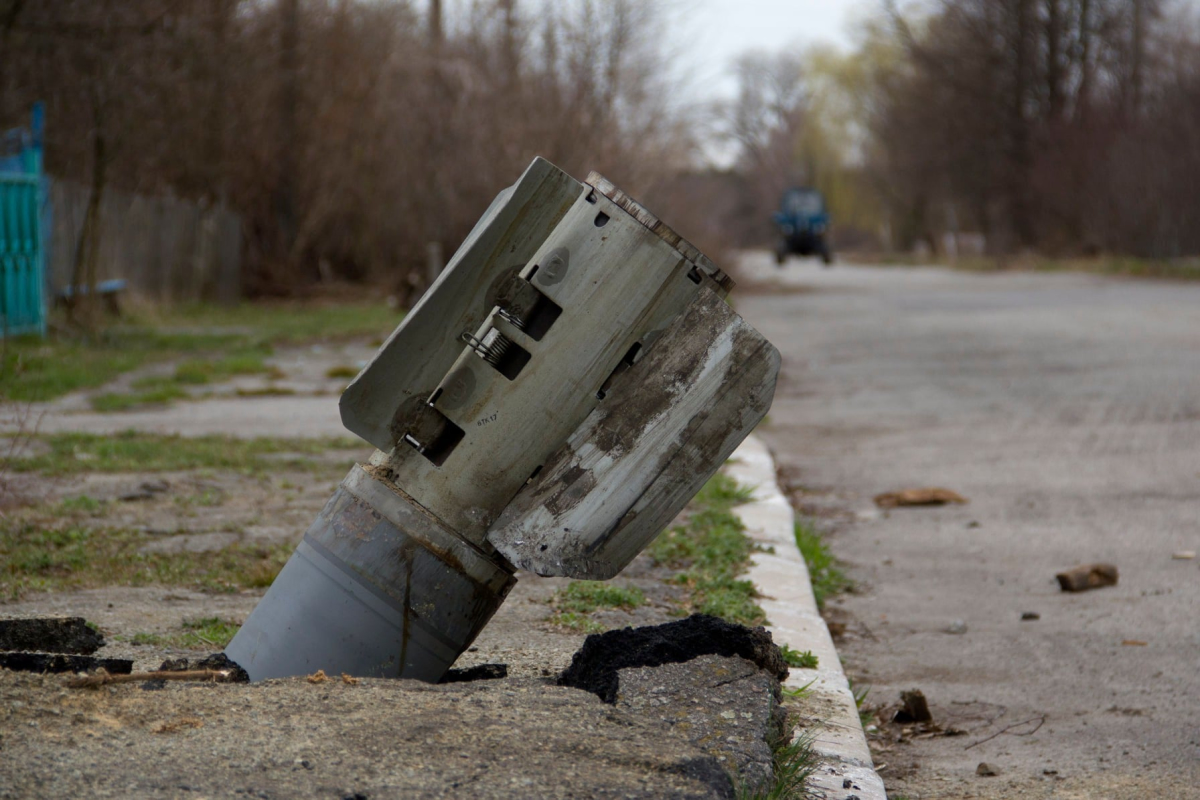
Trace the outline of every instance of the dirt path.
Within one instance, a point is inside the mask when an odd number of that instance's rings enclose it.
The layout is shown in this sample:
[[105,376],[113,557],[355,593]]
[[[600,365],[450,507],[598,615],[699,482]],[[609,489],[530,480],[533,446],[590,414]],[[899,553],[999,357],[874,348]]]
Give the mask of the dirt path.
[[[903,689],[922,688],[936,720],[965,735],[919,737],[919,731],[885,724],[876,739],[876,761],[892,795],[912,798],[1007,797],[1200,797],[1200,628],[1200,560],[1173,560],[1173,553],[1200,550],[1200,285],[1107,280],[1087,275],[967,274],[931,269],[833,268],[795,261],[781,274],[763,257],[749,256],[746,272],[765,284],[738,297],[738,310],[784,352],[784,373],[765,435],[801,505],[825,527],[861,590],[834,605],[850,624],[839,646],[851,675],[872,686],[870,701],[892,704]],[[932,484],[966,494],[968,505],[880,512],[871,500],[879,492]],[[1053,574],[1074,564],[1108,560],[1120,567],[1120,585],[1077,595],[1060,593]],[[976,776],[980,761],[995,767],[996,777]]]

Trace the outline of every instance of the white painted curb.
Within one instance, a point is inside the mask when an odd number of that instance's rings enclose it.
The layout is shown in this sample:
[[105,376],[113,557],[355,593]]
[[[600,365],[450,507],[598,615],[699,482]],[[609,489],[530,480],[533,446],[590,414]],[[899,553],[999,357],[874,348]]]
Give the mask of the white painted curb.
[[886,800],[886,790],[874,767],[852,693],[827,626],[818,612],[806,565],[795,543],[793,510],[777,484],[774,461],[764,442],[751,434],[734,453],[723,471],[742,485],[754,488],[753,500],[732,510],[744,524],[749,538],[774,552],[755,552],[747,576],[760,592],[759,605],[765,610],[774,642],[802,651],[811,650],[818,658],[817,669],[792,669],[784,688],[797,689],[809,684],[810,703],[820,710],[820,723],[815,732],[815,749],[823,761],[810,785],[831,800],[845,800],[855,795],[860,800]]

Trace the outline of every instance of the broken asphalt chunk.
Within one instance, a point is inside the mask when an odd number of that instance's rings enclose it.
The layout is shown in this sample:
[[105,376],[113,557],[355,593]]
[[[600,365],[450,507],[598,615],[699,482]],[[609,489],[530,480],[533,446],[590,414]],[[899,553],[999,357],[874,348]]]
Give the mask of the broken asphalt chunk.
[[203,658],[193,659],[182,658],[165,660],[159,667],[159,671],[198,671],[202,670],[231,672],[226,682],[249,682],[249,676],[241,666],[227,657],[224,653],[216,653]]
[[620,670],[616,706],[648,719],[657,719],[697,747],[735,770],[738,783],[746,789],[746,796],[767,797],[774,786],[772,743],[781,741],[788,734],[786,710],[782,707],[782,694],[777,678],[743,658],[704,655],[685,662]]
[[0,650],[90,655],[105,644],[104,636],[97,630],[88,626],[83,617],[29,617],[31,618],[0,619]]
[[1063,592],[1078,592],[1110,586],[1115,586],[1118,582],[1118,571],[1115,565],[1104,563],[1081,565],[1059,573],[1055,576]]
[[738,656],[755,664],[781,682],[788,676],[788,668],[780,650],[764,627],[751,628],[708,615],[695,614],[687,618],[661,625],[624,629],[589,635],[558,681],[559,685],[590,691],[609,704],[617,701],[620,670],[685,662],[703,655]]
[[452,668],[440,679],[439,683],[444,684],[476,681],[477,680],[489,680],[506,678],[508,674],[507,664],[486,663],[467,668]]
[[128,674],[132,672],[133,661],[128,659],[106,658],[99,658],[92,656],[21,652],[0,652],[0,668],[18,671],[45,673],[76,673],[102,669],[111,674]]

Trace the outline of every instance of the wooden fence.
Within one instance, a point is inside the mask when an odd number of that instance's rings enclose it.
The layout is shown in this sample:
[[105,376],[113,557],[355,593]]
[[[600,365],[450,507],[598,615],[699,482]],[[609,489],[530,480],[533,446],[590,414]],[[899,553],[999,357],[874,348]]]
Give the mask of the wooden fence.
[[[206,206],[170,197],[155,197],[106,191],[100,208],[101,234],[96,280],[125,279],[130,292],[159,302],[205,302],[234,303],[242,296],[241,265],[242,238],[240,217],[222,205]],[[89,197],[88,187],[54,179],[49,190],[53,213],[52,233],[49,244],[49,286],[52,297],[57,297],[70,282]]]

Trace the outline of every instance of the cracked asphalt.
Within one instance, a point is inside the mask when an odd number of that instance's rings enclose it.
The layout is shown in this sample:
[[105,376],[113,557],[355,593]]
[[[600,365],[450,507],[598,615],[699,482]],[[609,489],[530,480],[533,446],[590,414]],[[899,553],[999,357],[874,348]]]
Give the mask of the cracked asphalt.
[[[887,706],[909,688],[923,689],[937,723],[962,735],[923,737],[884,722],[874,737],[875,760],[892,797],[1200,798],[1200,560],[1172,556],[1200,549],[1200,284],[1113,279],[1081,274],[993,273],[839,265],[830,270],[798,259],[778,271],[765,253],[745,256],[736,299],[738,311],[781,349],[784,371],[768,424],[760,428],[804,512],[814,517],[859,588],[831,604],[830,615],[848,623],[838,648],[856,684],[872,686],[868,702]],[[881,491],[940,485],[967,496],[967,505],[881,511],[871,499]],[[1055,572],[1097,560],[1119,566],[1119,585],[1080,594],[1061,593]],[[998,776],[976,776],[980,761],[992,765]]]

